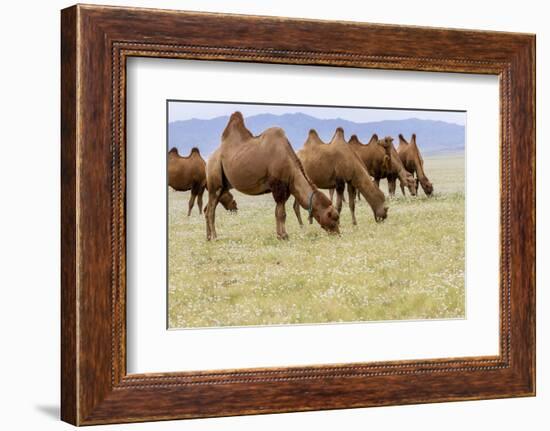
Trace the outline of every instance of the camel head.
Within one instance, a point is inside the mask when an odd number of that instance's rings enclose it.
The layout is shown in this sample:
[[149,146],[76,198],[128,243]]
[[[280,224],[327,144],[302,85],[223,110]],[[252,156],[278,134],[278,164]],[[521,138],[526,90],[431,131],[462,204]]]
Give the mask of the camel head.
[[311,217],[315,218],[322,228],[329,233],[334,234],[339,234],[339,213],[332,205],[331,200],[323,193],[316,189],[314,190],[310,196]]
[[431,196],[433,192],[433,186],[431,182],[425,177],[423,179],[419,180],[419,182],[422,188],[427,196]]
[[238,211],[237,203],[232,194],[228,191],[225,191],[220,197],[220,202],[225,209],[230,212],[235,213]]
[[368,199],[369,204],[373,211],[374,216],[376,223],[381,222],[387,218],[388,208],[385,204],[385,196],[378,186],[374,185],[375,190]]
[[[385,149],[390,149],[392,145],[393,141],[393,139],[391,136],[387,136],[382,139],[380,139],[377,141],[378,145],[379,145]],[[373,137],[375,136],[377,135],[373,135]]]

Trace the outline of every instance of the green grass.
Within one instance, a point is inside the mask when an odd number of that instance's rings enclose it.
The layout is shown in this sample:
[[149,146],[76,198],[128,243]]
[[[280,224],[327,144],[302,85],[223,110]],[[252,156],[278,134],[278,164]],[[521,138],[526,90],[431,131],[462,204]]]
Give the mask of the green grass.
[[[349,210],[345,202],[341,217],[341,236],[329,236],[316,223],[299,228],[292,207],[293,197],[287,202],[287,229],[290,241],[276,240],[273,198],[269,195],[253,197],[234,192],[239,208],[239,214],[229,214],[219,205],[216,215],[218,241],[206,242],[205,220],[195,208],[191,217],[186,216],[189,193],[169,192],[169,324],[170,328],[340,322],[386,320],[460,318],[465,315],[464,270],[465,266],[464,183],[464,156],[451,155],[444,157],[425,158],[425,169],[435,188],[435,195],[428,199],[421,191],[419,197],[402,197],[399,189],[396,198],[387,200],[390,208],[386,222],[376,224],[370,208],[363,199],[356,206],[358,226],[352,226]],[[386,180],[381,185],[386,192]],[[302,219],[308,218],[303,210]]]

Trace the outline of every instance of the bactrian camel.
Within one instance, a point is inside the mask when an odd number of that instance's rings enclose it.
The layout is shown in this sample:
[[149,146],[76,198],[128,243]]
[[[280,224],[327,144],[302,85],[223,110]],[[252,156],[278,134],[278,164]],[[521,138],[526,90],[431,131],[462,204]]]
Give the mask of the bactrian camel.
[[[297,154],[302,163],[308,176],[317,187],[324,189],[335,189],[337,194],[336,203],[336,208],[339,214],[342,208],[343,195],[346,183],[348,185],[349,201],[353,225],[357,224],[355,214],[355,199],[357,190],[363,195],[371,207],[376,221],[381,221],[386,218],[388,209],[385,205],[385,198],[383,192],[373,183],[369,174],[363,163],[344,139],[344,131],[339,126],[329,144],[322,142],[315,130],[311,130],[303,147]],[[294,207],[300,226],[302,223],[299,206],[296,202]]]
[[[205,168],[206,164],[202,158],[198,148],[194,147],[188,157],[180,156],[176,148],[172,148],[168,154],[168,185],[177,191],[191,191],[191,194],[188,205],[188,216],[190,216],[196,199],[197,199],[199,214],[202,214],[202,204],[203,194],[206,187],[206,172]],[[231,211],[237,211],[237,205],[232,195],[228,192],[221,196],[220,201],[225,209]]]
[[352,135],[348,143],[366,166],[368,171],[378,186],[381,179],[386,178],[388,182],[388,191],[390,196],[395,196],[396,182],[398,177],[401,184],[406,184],[412,196],[416,195],[417,189],[416,183],[412,175],[405,169],[393,144],[393,138],[388,136],[383,139],[379,139],[374,133],[367,144],[363,144],[356,135]]
[[[416,177],[416,181],[417,189],[419,183],[427,196],[430,196],[433,192],[433,186],[427,177],[424,170],[424,163],[419,149],[416,143],[416,135],[413,133],[409,143],[400,133],[399,138],[399,144],[397,150],[397,152],[406,170],[411,174]],[[405,194],[404,185],[401,181],[400,185],[403,194]]]
[[282,128],[269,128],[258,136],[254,136],[246,127],[241,112],[235,112],[231,116],[221,138],[221,144],[213,156],[209,158],[207,165],[208,205],[206,216],[207,239],[216,239],[215,218],[216,206],[222,193],[232,188],[249,195],[272,194],[276,204],[275,211],[277,238],[282,239],[288,238],[285,226],[286,217],[285,204],[291,194],[328,233],[339,233],[339,214],[332,205],[329,198],[320,191],[308,177],[286,136]]

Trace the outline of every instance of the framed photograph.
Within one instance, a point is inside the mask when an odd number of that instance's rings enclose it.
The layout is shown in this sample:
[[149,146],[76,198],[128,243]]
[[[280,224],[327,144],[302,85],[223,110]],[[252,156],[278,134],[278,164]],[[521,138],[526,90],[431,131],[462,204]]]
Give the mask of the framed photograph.
[[82,425],[528,396],[535,395],[535,35],[523,34],[81,5],[62,10],[62,113],[62,346],[61,419]]

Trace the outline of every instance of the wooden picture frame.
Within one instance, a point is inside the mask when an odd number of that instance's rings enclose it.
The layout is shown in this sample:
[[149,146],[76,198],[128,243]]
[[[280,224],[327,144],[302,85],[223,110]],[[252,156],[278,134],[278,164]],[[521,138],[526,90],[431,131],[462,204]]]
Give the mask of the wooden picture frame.
[[[523,34],[232,15],[79,5],[62,10],[61,18],[61,108],[61,186],[62,230],[61,419],[79,425],[376,406],[523,396],[535,395],[535,35]],[[130,56],[310,65],[325,65],[360,68],[493,74],[500,77],[501,198],[500,307],[500,355],[492,357],[466,357],[408,361],[277,368],[147,374],[126,374],[125,194],[125,63]]]

